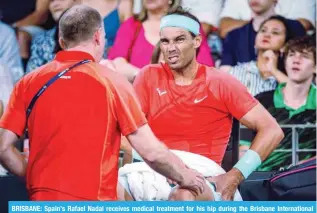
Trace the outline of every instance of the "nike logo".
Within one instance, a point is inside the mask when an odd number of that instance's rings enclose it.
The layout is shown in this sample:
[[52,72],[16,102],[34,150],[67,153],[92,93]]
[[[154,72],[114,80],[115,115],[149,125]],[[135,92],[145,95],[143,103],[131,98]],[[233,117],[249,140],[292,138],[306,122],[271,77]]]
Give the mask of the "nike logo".
[[197,97],[194,101],[195,104],[200,102],[207,98],[209,96],[206,96],[200,99],[197,99]]
[[162,91],[161,92],[159,88],[158,88],[156,89],[159,95],[161,96],[167,93],[167,91],[166,90]]

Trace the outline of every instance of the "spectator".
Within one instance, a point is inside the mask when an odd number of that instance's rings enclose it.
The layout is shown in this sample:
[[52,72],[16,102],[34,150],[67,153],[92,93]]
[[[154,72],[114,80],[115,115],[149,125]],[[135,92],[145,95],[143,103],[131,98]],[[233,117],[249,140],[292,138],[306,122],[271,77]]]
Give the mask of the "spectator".
[[[47,31],[42,32],[37,35],[32,39],[31,50],[31,55],[26,67],[26,74],[45,64],[49,62],[54,58],[56,51],[60,49],[58,42],[57,28],[55,27]],[[69,8],[80,0],[54,0],[49,2],[49,10],[52,15],[53,19],[57,22],[65,10]]]
[[48,9],[50,0],[1,0],[0,7],[2,11],[3,17],[3,21],[11,25],[17,29],[17,35],[20,48],[20,54],[25,65],[29,57],[29,51],[31,39],[38,33],[43,31],[42,25],[46,22],[49,14],[49,10]]
[[106,53],[104,57],[104,58],[108,57],[106,55],[109,50],[113,45],[117,32],[121,24],[122,23],[128,19],[133,15],[133,0],[81,0],[83,3],[88,5],[97,10],[101,15],[103,17],[106,35],[107,42],[106,47]]
[[[223,39],[229,32],[246,24],[253,18],[256,16],[248,4],[253,4],[254,6],[258,6],[263,3],[270,0],[226,0],[223,10],[220,16],[221,19],[220,24],[220,34]],[[304,27],[307,30],[314,28],[316,20],[316,0],[273,0],[276,4],[275,10],[274,10],[277,15],[283,16],[287,18],[299,21]]]
[[158,42],[154,49],[151,59],[151,64],[157,64],[163,62],[164,64],[164,60],[163,55],[160,48],[160,42]]
[[0,21],[0,64],[5,65],[7,66],[6,70],[9,72],[14,83],[18,81],[23,75],[24,74],[23,69],[21,58],[19,52],[19,48],[17,40],[13,29],[9,26]]
[[[231,66],[235,66],[239,63],[248,62],[256,59],[256,52],[254,47],[255,43],[256,32],[258,31],[263,21],[276,14],[274,9],[276,2],[275,0],[250,0],[249,4],[254,14],[254,18],[244,26],[234,30],[228,34],[223,44],[223,52],[221,64],[221,69],[225,71],[229,70]],[[290,30],[294,36],[301,36],[305,35],[305,30],[302,25],[298,21],[292,20],[287,19],[288,25]]]
[[[10,95],[13,89],[14,83],[10,74],[10,70],[8,68],[5,64],[0,64],[0,95],[1,107],[3,111],[4,111],[6,107],[9,100]],[[0,119],[2,114],[3,113],[0,113]]]
[[[155,46],[159,40],[159,26],[161,17],[167,13],[168,9],[173,10],[179,6],[179,0],[153,0],[151,1],[143,0],[143,9],[139,15],[131,18],[124,23],[123,23],[118,32],[114,45],[109,54],[109,59],[112,59],[117,71],[125,75],[131,82],[142,67],[150,63],[152,54]],[[198,62],[213,66],[213,61],[211,57],[210,51],[205,37],[201,29],[203,37],[203,43],[199,51],[198,58]]]
[[283,48],[288,40],[292,37],[289,27],[288,27],[286,19],[280,16],[273,16],[263,22],[256,36],[255,47],[257,50],[257,59],[253,61],[242,63],[233,67],[228,72],[233,75],[248,88],[249,92],[254,96],[262,92],[272,90],[276,88],[277,82],[287,82],[287,76],[283,73],[284,69],[284,66],[279,66],[278,68],[278,63],[282,60],[281,56],[283,53]]
[[201,24],[204,32],[207,37],[211,32],[217,28],[218,28],[220,19],[220,12],[221,12],[224,0],[182,0],[181,4],[183,8],[190,8],[191,13],[197,17]]
[[[281,124],[316,124],[316,87],[312,83],[313,75],[316,71],[316,43],[315,38],[307,36],[294,39],[288,42],[285,53],[286,56],[285,65],[288,76],[288,80],[287,83],[281,83],[275,90],[262,93],[256,97],[261,103],[276,119]],[[281,167],[286,167],[292,163],[292,151],[285,151],[296,147],[292,147],[292,131],[289,129],[284,130],[285,137],[277,148],[263,164],[259,167],[258,171],[266,171],[277,170]],[[298,129],[299,149],[316,149],[316,128],[309,128],[307,129]],[[248,132],[243,131],[241,135],[240,149],[241,155],[250,145],[248,141],[252,140],[252,133],[248,135]],[[304,160],[316,155],[316,152],[300,152],[299,156],[299,160]]]

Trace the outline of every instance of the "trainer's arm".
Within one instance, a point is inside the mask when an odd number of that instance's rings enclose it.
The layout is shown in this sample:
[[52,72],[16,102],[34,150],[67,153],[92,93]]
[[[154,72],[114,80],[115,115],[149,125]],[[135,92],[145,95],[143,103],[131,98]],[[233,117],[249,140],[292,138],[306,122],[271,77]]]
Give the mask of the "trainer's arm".
[[113,63],[115,67],[116,71],[117,72],[125,76],[128,80],[128,81],[132,83],[137,74],[140,70],[139,68],[129,63],[126,59],[122,57],[118,57],[113,60]]
[[27,163],[25,159],[19,151],[15,148],[14,144],[17,142],[18,138],[16,134],[8,130],[0,128],[0,163],[13,174],[19,176],[25,176],[26,171]]
[[154,170],[170,179],[180,183],[184,180],[184,176],[187,169],[184,163],[177,157],[173,153],[168,150],[168,148],[155,137],[152,131],[147,124],[141,127],[135,132],[127,136],[127,138],[131,144],[133,148],[137,151],[147,164]]

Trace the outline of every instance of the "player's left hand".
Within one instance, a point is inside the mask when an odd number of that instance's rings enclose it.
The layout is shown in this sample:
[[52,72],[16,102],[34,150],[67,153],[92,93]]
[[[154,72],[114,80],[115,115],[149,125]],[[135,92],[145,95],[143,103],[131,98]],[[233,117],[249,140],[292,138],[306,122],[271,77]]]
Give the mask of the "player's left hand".
[[241,172],[234,168],[233,169],[226,173],[218,176],[212,177],[207,178],[208,181],[214,183],[216,187],[216,192],[219,192],[222,196],[222,200],[233,200],[234,196],[235,193],[240,183],[242,182],[243,178]]

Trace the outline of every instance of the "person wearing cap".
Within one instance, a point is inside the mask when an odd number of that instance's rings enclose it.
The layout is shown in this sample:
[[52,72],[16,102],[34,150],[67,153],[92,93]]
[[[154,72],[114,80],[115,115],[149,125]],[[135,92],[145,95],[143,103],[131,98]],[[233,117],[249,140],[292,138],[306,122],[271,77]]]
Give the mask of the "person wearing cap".
[[[117,200],[117,191],[118,163],[121,134],[125,135],[131,144],[154,170],[199,194],[204,191],[204,181],[202,175],[186,167],[184,163],[166,148],[164,144],[159,142],[152,132],[135,96],[132,85],[122,76],[98,64],[104,52],[105,42],[104,26],[100,15],[96,9],[83,5],[77,5],[72,7],[63,14],[59,22],[59,41],[63,51],[58,52],[54,60],[23,77],[14,88],[7,108],[0,122],[0,162],[12,173],[19,176],[26,177],[27,188],[31,200]],[[26,126],[30,140],[30,153],[28,163],[14,146],[19,136],[23,135]]]
[[[166,63],[148,65],[137,75],[133,84],[149,124],[155,135],[166,144],[169,149],[185,151],[203,156],[221,165],[229,139],[232,127],[232,119],[236,118],[244,125],[257,131],[257,135],[253,141],[250,148],[244,156],[231,170],[224,174],[215,177],[207,178],[216,188],[216,192],[221,194],[221,200],[231,200],[239,184],[250,175],[275,148],[283,138],[283,132],[275,120],[260,103],[249,94],[245,86],[229,74],[197,62],[196,57],[197,50],[201,44],[201,36],[199,32],[199,23],[196,17],[180,8],[162,17],[160,28],[160,47]],[[174,200],[199,200],[207,197],[198,196],[177,185],[171,193]]]

